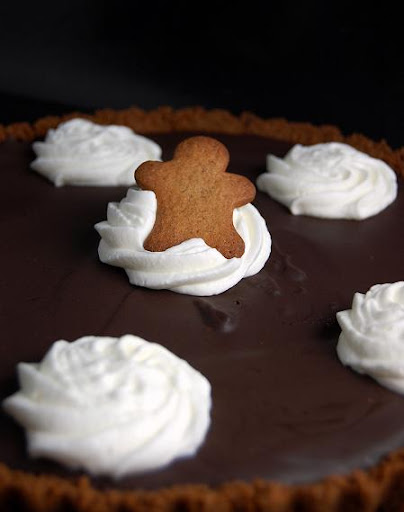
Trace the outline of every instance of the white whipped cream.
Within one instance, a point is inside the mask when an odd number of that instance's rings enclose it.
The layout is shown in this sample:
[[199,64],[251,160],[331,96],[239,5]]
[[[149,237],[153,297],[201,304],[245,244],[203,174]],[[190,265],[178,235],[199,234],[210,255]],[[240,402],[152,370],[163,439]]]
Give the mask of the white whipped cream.
[[32,169],[43,175],[59,187],[63,185],[102,186],[129,186],[135,183],[134,172],[141,163],[148,160],[159,160],[161,156],[161,148],[153,141],[142,136],[135,134],[129,127],[111,125],[107,126],[99,125],[84,119],[77,118],[63,123],[56,128],[48,131],[44,142],[33,142],[33,149],[37,157],[31,164]]
[[352,309],[337,313],[337,319],[342,329],[337,346],[337,353],[342,363],[351,367],[358,372],[370,375],[381,384],[394,391],[404,394],[404,281],[393,283],[373,285],[366,294],[356,293],[353,300]]
[[71,343],[61,340],[54,343],[39,364],[18,363],[18,371],[21,390],[3,401],[4,409],[26,428],[30,456],[51,458],[71,468],[83,468],[94,475],[110,475],[115,477],[151,470],[167,464],[177,457],[193,455],[204,440],[210,421],[210,386],[205,377],[165,348],[132,335],[126,335],[120,338],[86,336]]
[[377,214],[394,201],[397,195],[397,178],[395,172],[383,161],[369,156],[346,144],[333,142],[309,146],[295,145],[283,159],[268,154],[267,161],[267,172],[259,176],[257,180],[258,189],[267,193],[276,200],[287,206],[294,215],[300,214],[326,218],[363,219]]
[[255,274],[261,270],[270,255],[271,247],[271,238],[264,220],[255,207],[249,204],[234,210],[233,217],[234,226],[245,242],[245,250],[242,257],[227,259],[216,249],[210,247],[200,238],[191,239],[161,252],[151,252],[144,249],[144,242],[154,226],[157,208],[157,201],[154,192],[130,188],[126,197],[119,203],[109,203],[106,221],[98,223],[95,227],[102,239],[99,246],[99,256],[102,262],[124,268],[132,284],[155,289],[166,289],[185,294],[205,296],[218,294],[232,287],[243,278]]

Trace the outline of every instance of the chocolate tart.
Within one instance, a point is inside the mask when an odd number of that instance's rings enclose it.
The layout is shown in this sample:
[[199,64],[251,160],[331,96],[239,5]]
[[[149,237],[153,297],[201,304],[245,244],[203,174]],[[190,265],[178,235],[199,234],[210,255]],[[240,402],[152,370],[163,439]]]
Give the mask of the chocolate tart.
[[[344,511],[399,510],[404,498],[404,397],[386,390],[368,377],[360,376],[339,364],[335,351],[339,330],[334,313],[349,308],[355,291],[365,292],[372,284],[402,280],[404,255],[403,219],[404,211],[404,149],[392,150],[386,142],[374,142],[361,135],[344,136],[336,127],[287,122],[282,119],[263,120],[247,113],[237,117],[227,112],[194,108],[176,111],[166,107],[147,112],[134,108],[121,111],[103,110],[91,115],[74,114],[0,127],[0,165],[2,181],[2,259],[0,328],[3,336],[0,363],[0,396],[2,400],[17,389],[15,366],[20,361],[39,361],[53,341],[61,338],[72,340],[87,334],[118,336],[129,332],[161,344],[189,362],[210,380],[213,392],[212,423],[204,444],[193,458],[179,460],[160,470],[116,481],[95,478],[67,470],[48,460],[30,460],[26,453],[23,430],[2,412],[0,418],[0,509],[38,511],[182,511],[187,510]],[[33,156],[30,143],[63,121],[79,115],[104,124],[123,124],[156,140],[163,148],[163,159],[169,159],[177,142],[192,134],[210,134],[222,141],[230,151],[229,171],[246,175],[253,181],[264,169],[267,152],[281,156],[295,143],[310,144],[327,141],[342,141],[385,161],[399,174],[399,193],[396,201],[379,215],[360,222],[296,217],[261,191],[253,202],[267,222],[273,241],[272,253],[263,270],[220,295],[202,298],[130,286],[124,271],[101,264],[97,256],[99,237],[92,226],[105,218],[107,202],[120,200],[127,190],[121,187],[65,187],[57,189],[28,168]]]

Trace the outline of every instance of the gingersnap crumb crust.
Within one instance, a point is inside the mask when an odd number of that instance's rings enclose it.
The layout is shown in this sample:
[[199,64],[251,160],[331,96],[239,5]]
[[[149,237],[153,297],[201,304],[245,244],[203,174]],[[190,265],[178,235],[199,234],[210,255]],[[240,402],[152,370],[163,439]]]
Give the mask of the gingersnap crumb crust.
[[135,131],[146,134],[161,133],[166,133],[174,131],[193,131],[212,132],[231,134],[246,134],[257,135],[269,138],[307,145],[331,141],[344,142],[374,157],[382,159],[400,174],[404,176],[404,146],[394,151],[384,140],[376,142],[360,134],[343,135],[337,127],[329,125],[316,126],[310,123],[296,122],[289,122],[282,118],[262,119],[251,113],[245,112],[238,117],[222,109],[207,110],[200,107],[193,107],[175,110],[170,107],[161,107],[148,112],[136,107],[132,107],[124,110],[118,110],[106,109],[98,110],[93,114],[84,114],[75,112],[61,116],[50,116],[40,119],[33,123],[21,122],[11,124],[7,126],[0,125],[0,142],[10,138],[23,141],[31,141],[35,139],[44,137],[49,129],[55,128],[62,122],[78,117],[102,124],[115,124],[128,126]]
[[[92,486],[88,477],[69,479],[48,475],[35,475],[20,471],[12,470],[0,463],[0,510],[11,511],[48,512],[52,511],[91,512],[172,512],[176,511],[215,512],[245,511],[280,512],[305,511],[309,512],[332,511],[379,512],[404,510],[404,448],[385,457],[379,464],[368,470],[357,470],[346,476],[331,476],[316,483],[300,485],[287,485],[259,480],[252,482],[231,482],[215,487],[203,485],[180,485],[156,491],[136,491],[98,490]],[[116,124],[128,126],[137,132],[148,134],[178,131],[256,135],[305,145],[331,141],[344,142],[388,163],[398,174],[404,176],[404,148],[393,150],[385,141],[375,142],[360,134],[344,136],[338,128],[329,125],[315,126],[309,123],[288,122],[284,119],[262,119],[248,112],[237,116],[223,110],[208,110],[198,107],[175,110],[167,106],[148,111],[133,107],[128,109],[117,111],[109,109],[98,110],[92,115],[73,113],[59,117],[54,116],[42,118],[33,123],[19,122],[6,126],[0,125],[0,142],[10,139],[29,141],[43,137],[49,129],[74,117],[82,117],[101,124]]]

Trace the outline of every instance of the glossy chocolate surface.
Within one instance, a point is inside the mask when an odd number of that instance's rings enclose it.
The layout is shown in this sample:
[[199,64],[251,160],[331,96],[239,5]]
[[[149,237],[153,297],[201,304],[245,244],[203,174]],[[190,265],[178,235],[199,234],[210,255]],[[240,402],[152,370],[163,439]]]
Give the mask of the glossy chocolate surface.
[[[0,174],[2,182],[1,223],[0,396],[1,400],[16,390],[15,366],[20,361],[39,361],[53,341],[63,338],[70,341],[87,334],[118,336],[129,332],[161,344],[189,362],[211,381],[213,396],[212,423],[206,440],[195,457],[176,461],[162,470],[116,482],[105,479],[93,481],[98,486],[157,488],[177,483],[219,483],[236,479],[268,478],[289,482],[311,481],[327,475],[368,466],[390,451],[404,445],[404,397],[386,390],[369,378],[360,376],[339,364],[335,351],[339,330],[334,313],[350,307],[355,291],[365,292],[372,284],[404,280],[404,189],[401,181],[398,200],[381,214],[363,221],[336,221],[294,216],[264,193],[258,192],[254,203],[265,218],[273,239],[272,255],[261,272],[218,296],[201,298],[130,286],[124,271],[100,263],[97,256],[99,238],[92,226],[106,217],[107,202],[120,200],[125,194],[125,188],[65,187],[58,189],[28,168],[33,155],[27,143],[7,142],[0,146]],[[230,171],[246,175],[252,180],[265,169],[265,155],[270,152],[283,156],[289,145],[258,137],[216,135],[230,149]],[[68,476],[75,474],[50,461],[30,459],[26,453],[23,431],[1,411],[0,420],[0,459],[13,468]],[[164,159],[170,158],[176,143],[189,134],[171,134],[152,137],[164,147]]]

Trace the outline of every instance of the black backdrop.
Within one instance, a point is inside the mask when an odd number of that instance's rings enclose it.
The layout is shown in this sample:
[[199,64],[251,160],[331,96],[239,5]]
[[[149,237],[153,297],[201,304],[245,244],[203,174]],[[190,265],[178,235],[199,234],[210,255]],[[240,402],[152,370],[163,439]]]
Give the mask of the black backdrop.
[[167,104],[177,107],[200,104],[209,107],[224,107],[236,113],[247,110],[264,117],[285,117],[291,120],[336,124],[346,133],[358,131],[377,139],[386,138],[393,146],[404,145],[404,123],[401,118],[404,107],[404,58],[401,16],[384,3],[363,5],[357,2],[316,1],[294,2],[270,2],[245,1],[224,2],[208,0],[201,2],[159,0],[136,2],[96,0],[60,2],[47,0],[42,2],[0,2],[0,122],[27,120],[49,113],[60,113],[74,109],[89,110],[100,107],[120,108],[135,105],[148,109]]

